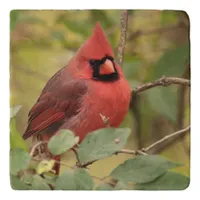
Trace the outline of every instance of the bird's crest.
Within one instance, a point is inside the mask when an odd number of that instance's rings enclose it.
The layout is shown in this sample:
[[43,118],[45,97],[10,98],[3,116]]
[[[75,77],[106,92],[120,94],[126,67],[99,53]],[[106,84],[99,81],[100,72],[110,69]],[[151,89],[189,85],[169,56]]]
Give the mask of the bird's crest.
[[82,45],[77,54],[78,57],[81,57],[85,59],[101,59],[106,56],[109,56],[114,57],[114,54],[112,49],[103,31],[99,22],[97,22],[95,28],[94,28],[92,36]]

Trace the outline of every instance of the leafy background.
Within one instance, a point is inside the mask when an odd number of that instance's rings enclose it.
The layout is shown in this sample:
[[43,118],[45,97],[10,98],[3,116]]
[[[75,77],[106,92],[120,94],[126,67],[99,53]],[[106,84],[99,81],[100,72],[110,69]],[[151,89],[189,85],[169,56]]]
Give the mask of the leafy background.
[[[120,10],[55,11],[31,11],[15,10],[10,12],[10,94],[11,92],[10,101],[11,106],[18,105],[23,105],[15,119],[11,119],[11,129],[22,134],[26,126],[28,112],[35,102],[46,82],[53,74],[66,64],[85,40],[89,37],[96,22],[100,21],[103,28],[116,54],[120,35]],[[129,12],[129,16],[127,38],[123,68],[125,74],[130,83],[131,87],[159,78],[163,75],[190,78],[189,59],[189,20],[187,14],[181,11],[168,11],[134,10]],[[145,147],[163,136],[188,125],[190,121],[189,89],[181,86],[173,86],[165,88],[158,87],[147,91],[134,98],[129,112],[120,127],[128,127],[132,129],[126,148],[135,150]],[[190,141],[188,133],[167,146],[156,151],[170,160],[184,164],[174,170],[189,176],[190,146]],[[115,167],[133,156],[120,154],[112,156],[108,158],[98,161],[91,166],[89,171],[92,175],[105,176],[111,173]],[[62,160],[70,164],[75,164],[74,154],[71,151],[63,155]],[[28,141],[29,146],[32,141]],[[16,140],[20,143],[20,139]],[[62,172],[64,168],[62,165]]]

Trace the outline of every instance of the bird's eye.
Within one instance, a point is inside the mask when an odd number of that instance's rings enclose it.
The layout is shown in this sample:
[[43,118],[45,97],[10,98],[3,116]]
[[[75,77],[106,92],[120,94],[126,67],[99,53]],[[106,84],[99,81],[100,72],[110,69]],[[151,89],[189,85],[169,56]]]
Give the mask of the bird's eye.
[[89,61],[90,65],[93,66],[95,65],[96,61],[92,59],[90,60]]

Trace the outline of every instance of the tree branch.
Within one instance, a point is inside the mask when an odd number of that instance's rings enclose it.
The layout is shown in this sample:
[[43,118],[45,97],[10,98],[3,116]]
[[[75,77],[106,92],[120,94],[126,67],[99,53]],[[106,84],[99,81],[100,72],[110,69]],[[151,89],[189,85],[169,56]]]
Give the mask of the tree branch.
[[142,86],[139,86],[132,90],[132,92],[134,95],[142,92],[151,88],[158,86],[168,86],[172,84],[178,84],[190,86],[190,80],[185,79],[181,78],[173,77],[166,77],[164,76],[159,79],[155,81],[141,85]]
[[[178,103],[177,121],[177,130],[182,129],[184,125],[184,112],[185,102],[186,104],[185,99],[185,97],[187,89],[187,86],[185,85],[180,85],[180,88],[177,89],[179,89],[178,94],[178,100],[177,105]],[[190,67],[189,63],[186,67],[185,71],[182,77],[183,78],[189,79],[190,75],[189,76],[190,72]]]
[[169,139],[164,141],[162,144],[163,145],[158,145],[154,148],[150,150],[151,154],[157,154],[161,152],[168,147],[172,145],[179,140],[184,137],[186,137],[184,136],[188,133],[186,132],[188,131],[184,132],[181,134],[175,135],[174,137],[170,138]]
[[189,126],[185,128],[176,132],[172,133],[168,135],[166,135],[166,136],[159,140],[147,147],[142,149],[143,152],[147,152],[161,144],[167,140],[178,135],[181,135],[189,131],[190,130],[190,126]]
[[116,154],[121,153],[127,154],[138,155],[138,154],[142,155],[146,155],[148,154],[140,150],[134,151],[136,150],[123,149],[121,150],[116,152]]
[[[138,150],[134,151],[136,150],[123,149],[114,153],[115,154],[121,153],[135,155],[148,155],[147,152],[153,149],[159,145],[170,139],[179,135],[180,135],[184,134],[190,130],[190,126],[186,127],[186,128],[170,134],[157,141],[149,146],[145,148],[140,149],[142,150]],[[85,168],[90,165],[99,160],[93,160],[83,164],[82,165],[80,162],[78,167]]]
[[120,66],[122,67],[123,62],[123,58],[124,52],[126,41],[127,30],[128,22],[128,10],[124,10],[123,12],[122,10],[121,19],[120,17],[121,27],[121,31],[120,42],[118,48],[118,61]]
[[[134,122],[133,122],[135,126],[135,131],[138,147],[136,148],[141,149],[143,147],[143,143],[141,131],[142,131],[141,126],[142,126],[141,121],[141,113],[139,107],[140,109],[140,102],[141,100],[139,95],[134,95],[133,92],[131,96],[130,109],[133,112],[131,112],[133,116]],[[134,130],[132,130],[132,134],[134,134]]]

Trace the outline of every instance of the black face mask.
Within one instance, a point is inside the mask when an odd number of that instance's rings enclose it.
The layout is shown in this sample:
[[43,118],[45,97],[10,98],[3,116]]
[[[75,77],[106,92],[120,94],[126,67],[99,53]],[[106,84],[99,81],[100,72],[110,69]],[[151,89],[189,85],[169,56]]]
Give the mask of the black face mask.
[[[95,60],[93,59],[89,60],[89,63],[93,70],[92,79],[99,81],[110,82],[111,82],[115,81],[119,79],[119,75],[116,69],[115,65],[114,60],[113,58],[109,56],[106,56],[100,60]],[[114,71],[113,73],[107,74],[100,74],[100,69],[101,65],[103,65],[107,59],[111,61],[113,63]]]

